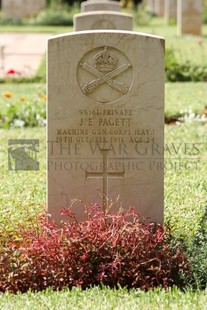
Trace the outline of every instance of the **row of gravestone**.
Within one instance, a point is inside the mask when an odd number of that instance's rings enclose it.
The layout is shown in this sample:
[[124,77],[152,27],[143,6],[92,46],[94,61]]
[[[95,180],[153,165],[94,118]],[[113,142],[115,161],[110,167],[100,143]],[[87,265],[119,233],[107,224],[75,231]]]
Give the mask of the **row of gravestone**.
[[[113,29],[128,30],[132,30],[133,26],[133,20],[131,15],[129,14],[120,13],[120,3],[115,1],[107,0],[100,0],[98,1],[92,0],[81,2],[81,13],[74,16],[74,30],[77,31],[83,30],[104,29]],[[2,9],[4,18],[19,19],[32,16],[38,13],[41,9],[45,7],[46,1],[44,0],[3,0],[2,5]]]
[[[36,15],[41,9],[45,8],[46,4],[46,0],[2,0],[2,7],[3,17],[6,19],[18,19],[30,17]],[[97,10],[102,11],[120,11],[120,3],[118,2],[113,1],[109,0],[102,0],[98,1],[90,0],[89,1],[85,1],[81,3],[81,12],[93,11]]]
[[90,0],[82,2],[81,7],[81,13],[74,16],[73,21],[74,27],[74,31],[89,30],[106,29],[123,30],[127,30],[132,31],[133,27],[133,18],[131,14],[120,13],[120,3],[110,0]]
[[[164,121],[164,39],[156,36],[128,31],[102,29],[98,30],[78,31],[51,38],[48,43],[48,83],[47,136],[47,158],[48,162],[47,185],[47,199],[48,211],[55,220],[60,221],[60,210],[72,205],[78,220],[84,220],[84,206],[92,203],[98,203],[105,209],[111,208],[115,211],[121,207],[127,209],[131,207],[151,221],[163,223],[164,163],[163,159]],[[88,23],[81,25],[82,30],[88,29]],[[100,18],[99,11],[92,13]],[[89,0],[90,4],[95,4],[95,0]],[[78,20],[79,14],[76,18],[76,31]],[[106,7],[102,14],[107,14]],[[87,16],[89,12],[81,12]]]
[[201,32],[202,26],[202,18],[203,0],[147,0],[147,7],[150,12],[159,16],[165,16],[166,21],[168,22],[172,19],[177,20],[177,31],[178,35],[187,34],[197,35],[201,35],[202,31]]
[[[120,3],[110,0],[88,0],[81,3],[81,14],[76,16],[74,19],[74,27],[75,31],[90,29],[100,29],[104,28],[109,29],[115,29],[132,30],[132,18],[129,14],[117,13],[114,11],[120,11]],[[171,19],[177,19],[178,29],[178,35],[187,34],[201,35],[202,17],[202,10],[203,0],[144,0],[150,12],[165,17],[168,22]],[[2,0],[2,10],[4,18],[19,19],[32,16],[38,13],[46,4],[46,0]],[[95,11],[104,11],[105,12],[100,12],[97,20],[97,15],[90,12]],[[109,12],[113,10],[113,14]]]

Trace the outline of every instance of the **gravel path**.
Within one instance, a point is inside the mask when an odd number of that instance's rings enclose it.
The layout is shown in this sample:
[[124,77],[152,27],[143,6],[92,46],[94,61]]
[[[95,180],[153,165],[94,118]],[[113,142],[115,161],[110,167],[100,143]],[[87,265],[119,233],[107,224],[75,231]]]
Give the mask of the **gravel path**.
[[15,75],[24,76],[32,76],[35,74],[41,63],[43,55],[45,55],[46,50],[47,46],[47,39],[53,35],[48,33],[42,34],[22,34],[6,33],[4,34],[0,34],[0,77],[8,76],[9,71],[11,76],[15,71]]

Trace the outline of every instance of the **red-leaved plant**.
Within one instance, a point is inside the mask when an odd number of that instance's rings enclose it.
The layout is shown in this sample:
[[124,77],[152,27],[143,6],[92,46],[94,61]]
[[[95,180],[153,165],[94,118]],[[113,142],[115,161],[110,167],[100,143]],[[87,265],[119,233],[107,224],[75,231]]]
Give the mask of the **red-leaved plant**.
[[0,292],[9,291],[15,293],[19,291],[24,293],[28,290],[37,291],[51,287],[57,291],[65,287],[79,286],[84,289],[94,285],[104,284],[110,287],[125,286],[129,288],[140,288],[145,290],[159,286],[166,288],[173,285],[182,286],[186,274],[189,272],[189,265],[179,245],[174,242],[169,230],[160,225],[146,223],[131,209],[126,212],[111,213],[102,211],[100,206],[94,205],[86,208],[87,220],[82,222],[77,221],[71,209],[63,210],[62,214],[66,217],[61,226],[55,224],[48,221],[46,214],[41,216],[32,228],[20,228],[14,235],[4,239],[0,247]]

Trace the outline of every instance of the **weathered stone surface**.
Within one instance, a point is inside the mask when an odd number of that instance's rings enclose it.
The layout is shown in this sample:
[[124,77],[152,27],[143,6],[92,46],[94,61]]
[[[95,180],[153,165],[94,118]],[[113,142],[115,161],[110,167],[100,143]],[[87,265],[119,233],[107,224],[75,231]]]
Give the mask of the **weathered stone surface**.
[[163,181],[164,177],[163,162],[164,106],[164,39],[160,37],[125,31],[86,31],[57,36],[49,40],[48,49],[48,122],[47,129],[48,149],[47,153],[48,159],[48,211],[58,222],[60,218],[60,210],[69,206],[72,202],[76,201],[73,206],[79,220],[84,219],[84,204],[99,203],[105,208],[112,204],[112,210],[116,210],[121,206],[126,209],[133,206],[139,213],[149,218],[149,221],[163,222]]
[[165,0],[165,20],[168,22],[172,19],[176,20],[177,18],[177,0]]
[[2,0],[2,14],[4,18],[17,20],[23,18],[30,17],[36,15],[39,11],[45,7],[47,1],[43,0]]
[[120,3],[115,1],[105,0],[99,0],[101,1],[93,0],[88,0],[90,1],[85,1],[81,3],[81,12],[96,11],[120,11]]
[[177,28],[178,35],[187,34],[197,35],[201,35],[202,21],[202,10],[203,0],[177,0],[178,2]]
[[123,30],[127,30],[131,31],[133,28],[133,19],[132,15],[123,13],[114,12],[100,11],[95,11],[97,12],[92,12],[82,13],[74,15],[73,19],[74,27],[74,31],[91,30],[108,29]]

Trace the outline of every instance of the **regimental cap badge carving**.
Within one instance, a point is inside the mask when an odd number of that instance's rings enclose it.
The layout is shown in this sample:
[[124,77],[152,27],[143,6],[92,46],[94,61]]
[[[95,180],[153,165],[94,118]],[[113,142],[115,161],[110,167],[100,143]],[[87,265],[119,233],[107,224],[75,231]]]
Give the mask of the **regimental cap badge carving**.
[[77,71],[77,81],[83,93],[89,98],[98,102],[104,103],[108,103],[113,102],[119,99],[129,92],[131,87],[133,79],[133,69],[130,61],[126,55],[121,51],[113,47],[109,46],[102,46],[93,49],[87,52],[81,59],[78,64]]
[[96,54],[93,58],[95,64],[95,68],[101,72],[109,72],[116,68],[118,59],[117,58],[112,52],[107,49],[107,47],[104,47],[104,49]]

